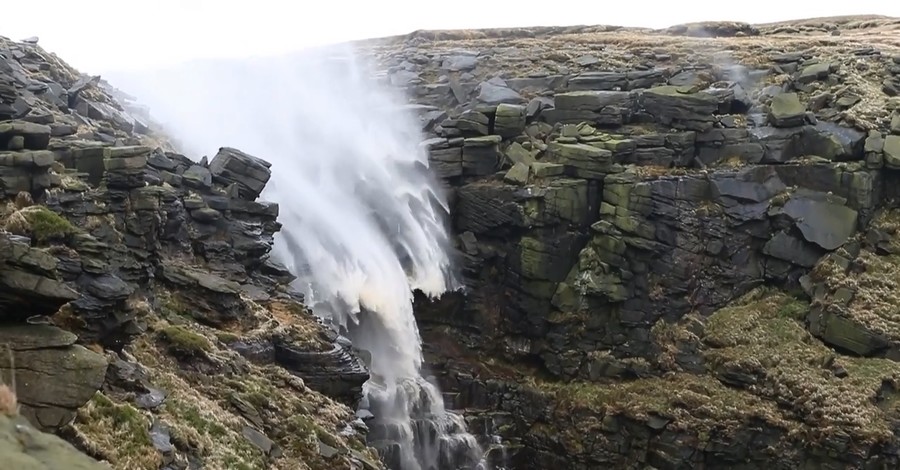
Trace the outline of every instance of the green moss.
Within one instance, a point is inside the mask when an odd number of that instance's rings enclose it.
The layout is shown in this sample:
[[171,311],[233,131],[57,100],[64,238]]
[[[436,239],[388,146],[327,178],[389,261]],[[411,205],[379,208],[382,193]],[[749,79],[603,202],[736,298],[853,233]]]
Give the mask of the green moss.
[[804,318],[808,312],[809,308],[809,304],[807,302],[794,298],[788,298],[783,302],[779,308],[778,313],[780,317],[796,320],[800,320]]
[[236,334],[222,331],[215,332],[217,339],[223,343],[227,344],[235,342],[239,340],[240,336]]
[[184,321],[185,318],[191,318],[190,310],[178,293],[172,292],[166,292],[159,296],[159,308],[158,310],[163,317],[173,322],[180,321]]
[[[746,428],[748,422],[761,421],[809,444],[848,437],[855,443],[873,443],[892,439],[892,425],[900,411],[900,373],[900,364],[886,359],[843,356],[821,343],[806,330],[805,319],[809,309],[808,302],[774,289],[759,288],[706,318],[682,319],[698,323],[686,329],[681,325],[658,325],[652,330],[659,344],[675,346],[685,342],[699,347],[708,371],[705,375],[673,371],[663,376],[602,383],[563,383],[534,381],[534,387],[554,401],[560,418],[570,420],[575,416],[591,417],[588,421],[598,423],[606,417],[621,415],[640,420],[659,415],[669,421],[667,428],[684,430],[700,438],[714,434],[719,435]],[[688,334],[688,330],[700,332],[699,336]]]
[[184,355],[196,355],[208,352],[211,348],[211,344],[207,338],[199,334],[192,332],[183,326],[173,326],[164,327],[159,334],[165,339],[171,352]]
[[205,462],[210,468],[265,469],[263,453],[251,444],[240,432],[241,423],[231,415],[221,414],[221,409],[201,408],[202,404],[192,403],[182,397],[171,397],[165,404],[165,413],[173,424],[170,429],[173,442],[181,448],[188,448],[205,458]]
[[62,239],[74,233],[75,229],[69,221],[44,206],[32,206],[20,211],[28,223],[32,236],[37,242],[42,243],[49,241]]
[[784,427],[785,423],[775,405],[746,392],[727,387],[712,377],[683,373],[623,382],[603,383],[536,383],[538,389],[553,396],[560,406],[561,413],[576,413],[579,408],[600,415],[624,415],[638,419],[644,419],[651,414],[671,419],[671,429],[684,429],[695,433],[716,428],[729,428],[754,419],[762,420],[774,426]]

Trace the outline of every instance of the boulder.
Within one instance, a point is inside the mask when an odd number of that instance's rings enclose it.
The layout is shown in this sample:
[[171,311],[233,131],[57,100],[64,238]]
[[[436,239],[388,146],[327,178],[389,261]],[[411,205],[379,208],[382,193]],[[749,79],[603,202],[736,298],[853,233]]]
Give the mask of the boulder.
[[56,312],[62,305],[78,298],[78,293],[57,278],[56,268],[57,264],[56,258],[40,250],[31,247],[29,239],[15,236],[5,232],[0,232],[0,321],[21,320],[30,315],[50,315]]
[[801,239],[782,231],[778,233],[765,244],[762,250],[764,254],[807,268],[813,268],[825,251]]
[[678,129],[705,131],[712,128],[716,119],[714,115],[719,110],[719,99],[710,93],[702,92],[695,92],[687,87],[667,86],[652,87],[642,94],[642,104],[645,111],[654,117],[656,121],[664,125],[670,125]]
[[494,123],[494,133],[504,138],[508,138],[517,136],[523,133],[526,125],[525,112],[525,107],[521,105],[513,105],[504,103],[497,106]]
[[864,143],[864,154],[867,168],[874,169],[879,169],[883,167],[884,161],[883,151],[885,142],[884,137],[881,133],[875,130],[869,131],[869,133]]
[[883,149],[883,154],[885,167],[892,169],[900,169],[900,135],[891,135],[884,138]]
[[90,400],[103,384],[108,362],[103,356],[74,343],[77,337],[73,334],[50,325],[0,326],[0,344],[8,345],[14,354],[14,371],[6,361],[0,361],[0,374],[8,378],[13,372],[16,376],[17,394],[22,408],[21,413],[39,429],[52,430],[67,424],[75,417],[76,410]]
[[464,72],[472,70],[477,66],[478,58],[476,53],[466,53],[464,54],[456,54],[445,57],[442,62],[441,67],[446,70],[456,72],[460,71]]
[[517,92],[508,87],[495,84],[488,81],[484,81],[479,86],[479,92],[477,99],[479,102],[491,105],[498,105],[503,103],[510,104],[523,104],[527,101]]
[[494,173],[498,169],[500,153],[498,148],[502,137],[495,135],[471,138],[465,139],[462,151],[462,169],[464,174],[469,175],[478,175],[482,176]]
[[799,83],[808,84],[817,81],[827,79],[833,68],[831,64],[827,63],[819,63],[804,67],[799,74],[797,79]]
[[628,121],[633,107],[633,98],[630,93],[619,91],[572,91],[555,95],[554,100],[554,108],[543,111],[541,116],[549,123],[565,123],[576,124],[582,122],[588,122],[599,125],[620,125]]
[[190,307],[188,311],[197,321],[214,326],[221,326],[231,322],[239,321],[246,313],[247,306],[241,299],[242,291],[239,284],[211,273],[198,271],[187,267],[170,265],[166,265],[161,268],[161,277],[169,283],[182,289],[185,293],[184,300]]
[[482,136],[490,134],[490,118],[483,113],[473,110],[466,110],[457,118],[456,127],[466,135]]
[[504,176],[505,181],[513,184],[522,185],[526,184],[528,181],[530,168],[527,164],[520,162],[516,162]]
[[782,128],[801,126],[805,123],[806,107],[800,100],[796,93],[784,93],[773,96],[768,115],[768,120],[771,125]]
[[363,393],[362,389],[363,385],[369,378],[369,372],[365,365],[359,357],[353,354],[346,348],[336,343],[331,349],[323,351],[312,351],[287,341],[276,341],[274,355],[276,363],[302,378],[313,389],[339,400],[351,406],[356,406]]
[[49,433],[45,433],[37,430],[23,417],[11,416],[0,414],[0,456],[2,456],[5,468],[20,470],[54,470],[58,469],[75,470],[108,470],[108,466],[100,463],[77,450],[74,446],[61,438]]
[[564,165],[569,175],[587,178],[601,179],[610,171],[612,163],[612,152],[590,145],[576,143],[572,144],[553,142],[548,146],[547,155],[555,162]]
[[428,155],[429,166],[436,175],[440,178],[453,178],[463,175],[462,156],[462,147],[450,147],[448,148],[437,148],[429,150]]
[[531,164],[535,162],[535,158],[532,152],[525,149],[522,145],[517,142],[514,142],[505,149],[504,154],[512,163],[520,163]]
[[50,142],[51,130],[49,126],[21,120],[14,120],[6,122],[0,122],[0,149],[6,149],[12,139],[19,137],[23,149],[42,150],[47,148]]
[[270,163],[230,147],[222,147],[209,164],[209,170],[214,180],[226,186],[236,182],[240,197],[247,200],[255,200],[260,194],[271,176]]
[[806,240],[817,245],[826,250],[835,250],[845,243],[856,231],[858,212],[841,203],[823,195],[816,195],[809,193],[794,194],[784,206],[783,212],[794,220],[796,225]]

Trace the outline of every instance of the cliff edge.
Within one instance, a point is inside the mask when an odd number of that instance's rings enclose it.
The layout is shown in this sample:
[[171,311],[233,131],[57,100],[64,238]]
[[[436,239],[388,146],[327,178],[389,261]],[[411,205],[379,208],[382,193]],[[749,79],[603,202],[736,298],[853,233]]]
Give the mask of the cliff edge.
[[422,300],[417,312],[433,367],[442,373],[443,386],[493,446],[494,460],[512,468],[878,468],[898,465],[898,350],[894,285],[900,129],[900,20],[882,17],[840,17],[758,25],[729,22],[693,24],[657,30],[597,26],[420,32],[363,46],[383,60],[386,81],[409,92],[411,109],[420,115],[432,166],[453,193],[453,222],[468,292],[435,303]]

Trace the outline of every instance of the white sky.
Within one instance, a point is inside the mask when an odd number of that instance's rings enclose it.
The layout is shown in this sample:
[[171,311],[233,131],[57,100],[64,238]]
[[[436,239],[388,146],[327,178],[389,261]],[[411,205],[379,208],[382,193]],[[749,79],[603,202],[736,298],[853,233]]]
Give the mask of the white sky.
[[818,2],[774,0],[703,1],[693,0],[646,0],[628,1],[576,0],[395,0],[49,0],[18,1],[1,0],[3,19],[0,34],[16,40],[37,35],[43,47],[54,52],[83,72],[98,73],[114,70],[150,68],[201,58],[280,54],[311,46],[357,39],[407,33],[417,29],[446,29],[543,25],[610,24],[629,26],[664,27],[684,22],[728,19],[754,23],[811,17],[853,14],[878,14],[900,16],[900,2],[892,0],[827,0]]

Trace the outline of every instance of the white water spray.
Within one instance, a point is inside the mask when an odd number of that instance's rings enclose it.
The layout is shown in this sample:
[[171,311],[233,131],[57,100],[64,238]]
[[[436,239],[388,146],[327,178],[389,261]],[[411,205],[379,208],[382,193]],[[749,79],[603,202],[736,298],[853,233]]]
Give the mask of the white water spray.
[[366,384],[364,405],[376,416],[373,430],[389,464],[404,470],[439,470],[480,467],[480,449],[459,415],[447,412],[438,388],[423,378],[421,341],[412,311],[414,288],[434,297],[453,288],[443,217],[447,210],[440,189],[428,171],[419,128],[413,116],[402,108],[403,98],[375,82],[349,49],[333,49],[302,57],[190,64],[176,69],[110,78],[111,82],[138,97],[192,155],[230,145],[271,161],[273,175],[262,198],[280,203],[280,220],[284,227],[276,239],[276,254],[300,277],[297,282],[316,314],[327,318],[360,348],[370,353],[371,380]]

